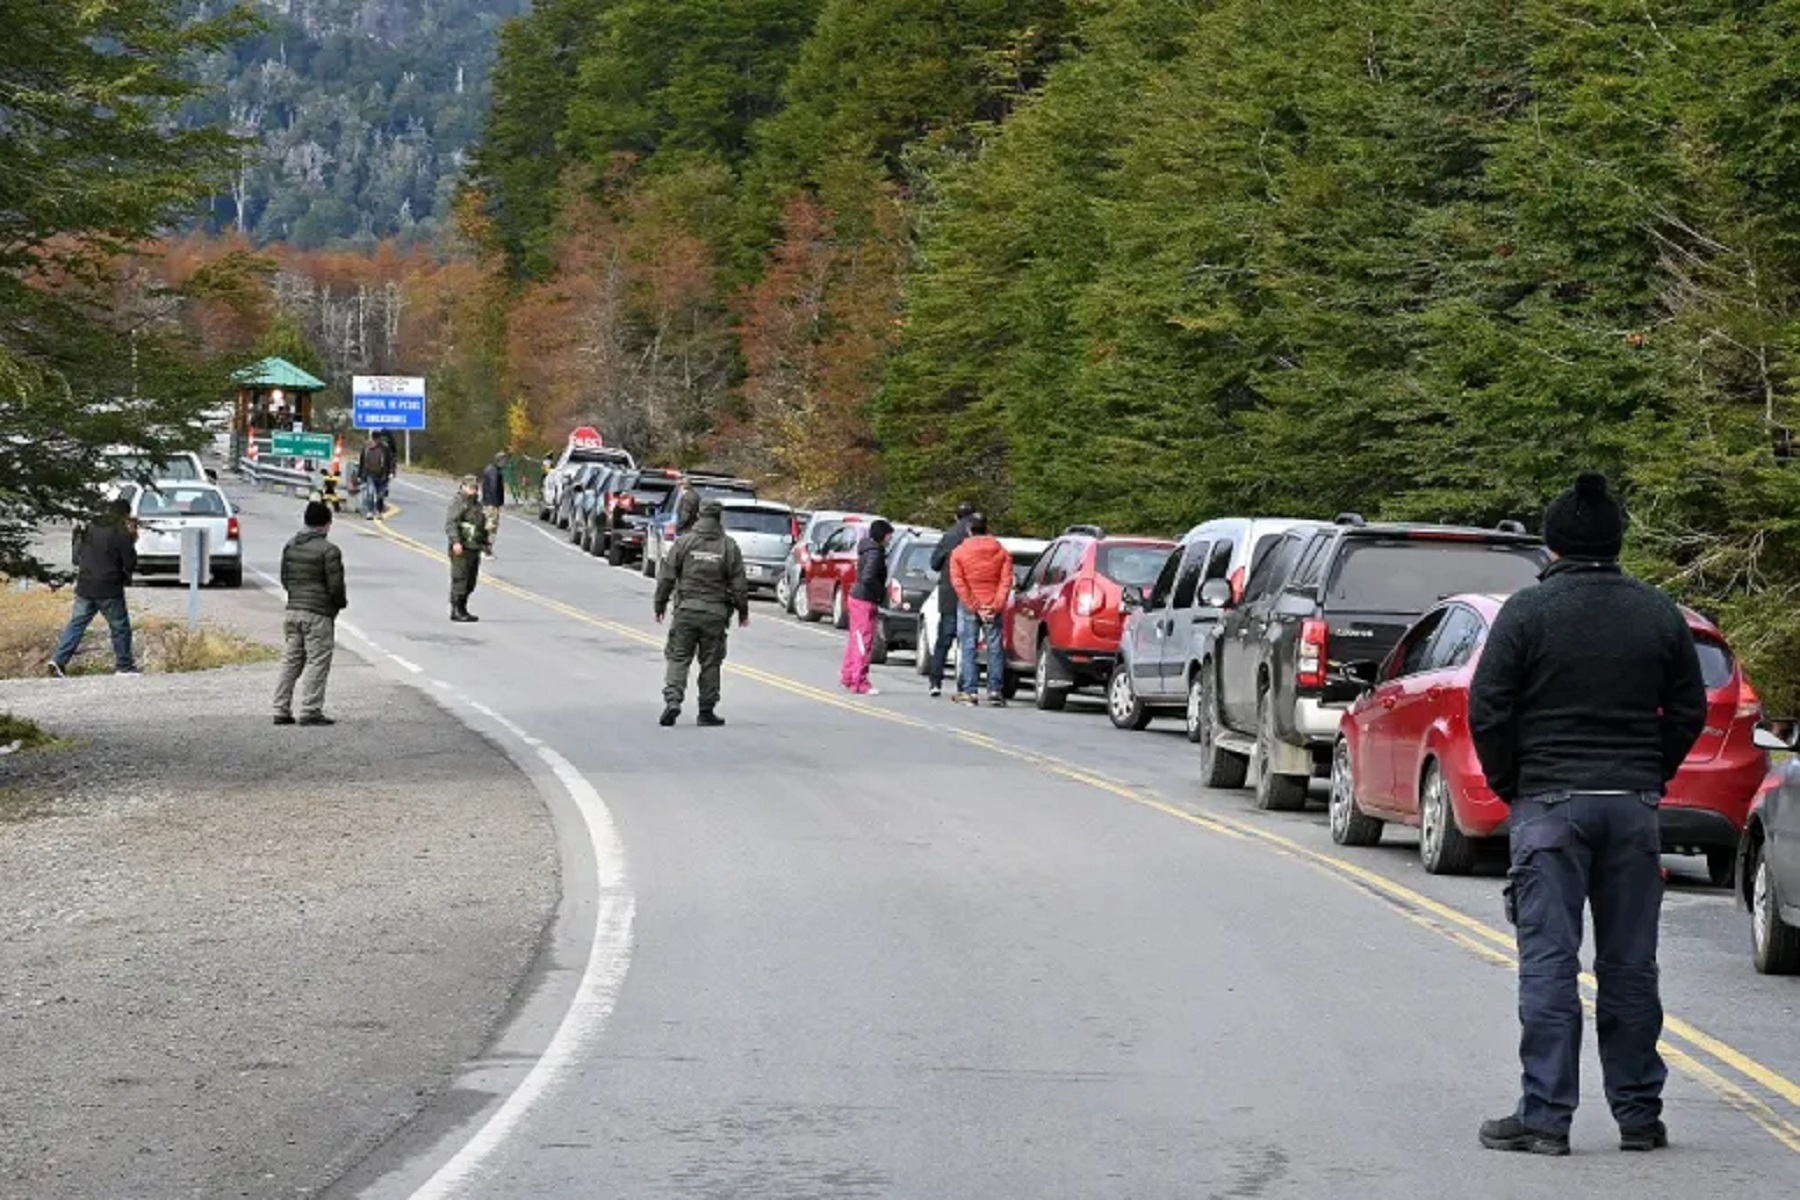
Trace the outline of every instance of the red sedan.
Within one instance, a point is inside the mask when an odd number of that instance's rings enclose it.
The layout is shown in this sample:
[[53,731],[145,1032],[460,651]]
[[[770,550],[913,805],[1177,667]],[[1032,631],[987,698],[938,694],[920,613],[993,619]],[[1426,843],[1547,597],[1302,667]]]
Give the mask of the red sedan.
[[[1487,787],[1468,728],[1468,693],[1488,630],[1505,599],[1497,595],[1464,595],[1445,600],[1415,623],[1377,670],[1353,663],[1351,673],[1375,676],[1343,718],[1332,762],[1330,819],[1333,840],[1339,845],[1374,845],[1388,821],[1418,827],[1423,864],[1430,874],[1466,873],[1473,865],[1478,841],[1505,834],[1508,809]],[[1684,610],[1697,645],[1709,702],[1706,728],[1664,797],[1660,811],[1665,853],[1705,854],[1712,882],[1722,887],[1733,880],[1738,842],[1751,804],[1768,768],[1768,756],[1753,740],[1762,705],[1718,629],[1696,613]]]

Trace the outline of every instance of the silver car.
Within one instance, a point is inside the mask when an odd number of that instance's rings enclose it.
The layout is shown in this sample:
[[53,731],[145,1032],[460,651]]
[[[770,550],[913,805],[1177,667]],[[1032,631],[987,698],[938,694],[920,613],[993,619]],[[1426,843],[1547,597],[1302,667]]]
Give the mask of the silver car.
[[790,551],[796,540],[797,517],[791,506],[772,501],[733,498],[721,500],[724,530],[737,542],[742,552],[752,592],[776,593]]
[[178,480],[160,480],[132,489],[132,514],[138,525],[136,544],[138,575],[178,574],[183,530],[198,527],[206,531],[213,583],[226,587],[240,587],[243,579],[242,543],[238,510],[215,484]]

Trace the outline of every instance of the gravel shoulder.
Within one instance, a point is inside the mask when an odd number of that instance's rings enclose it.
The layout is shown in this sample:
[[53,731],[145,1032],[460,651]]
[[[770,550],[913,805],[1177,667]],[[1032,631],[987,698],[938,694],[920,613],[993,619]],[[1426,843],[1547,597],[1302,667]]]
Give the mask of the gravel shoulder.
[[[69,744],[0,760],[0,1196],[61,1197],[307,1196],[321,1191],[451,1085],[459,1068],[484,1050],[532,966],[558,898],[558,860],[550,818],[533,784],[493,745],[419,693],[380,674],[340,642],[327,707],[342,723],[331,729],[276,729],[268,723],[272,662],[197,674],[0,682],[0,708],[37,721]],[[270,643],[280,627],[276,600],[249,587],[240,593],[206,592],[208,619]],[[186,612],[180,588],[133,588],[133,611]]]

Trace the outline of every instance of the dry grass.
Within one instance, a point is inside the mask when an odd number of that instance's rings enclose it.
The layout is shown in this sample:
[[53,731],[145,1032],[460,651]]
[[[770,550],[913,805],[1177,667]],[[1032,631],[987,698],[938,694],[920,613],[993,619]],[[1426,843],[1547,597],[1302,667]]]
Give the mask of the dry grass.
[[[181,621],[133,612],[134,649],[140,666],[147,672],[164,673],[190,672],[270,659],[277,654],[273,648],[229,632],[207,627],[190,632]],[[73,600],[72,589],[53,591],[35,584],[22,590],[15,581],[0,580],[0,679],[41,676],[68,617]],[[71,673],[110,673],[113,663],[105,620],[97,616],[69,669]]]

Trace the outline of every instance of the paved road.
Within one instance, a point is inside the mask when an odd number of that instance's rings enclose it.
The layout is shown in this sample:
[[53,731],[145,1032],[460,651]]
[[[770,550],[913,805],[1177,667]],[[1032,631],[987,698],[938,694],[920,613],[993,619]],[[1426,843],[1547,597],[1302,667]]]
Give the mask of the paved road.
[[[1474,1127],[1514,1098],[1512,970],[1494,879],[1430,880],[1404,845],[1337,853],[1318,814],[1256,815],[1241,794],[1200,791],[1188,746],[1176,733],[1119,734],[1096,711],[958,710],[926,698],[905,666],[882,672],[888,695],[860,702],[835,691],[838,637],[761,609],[751,630],[734,634],[723,731],[656,728],[661,658],[644,580],[573,552],[528,520],[509,520],[470,628],[448,624],[439,496],[397,488],[404,510],[383,531],[353,520],[341,525],[359,627],[400,677],[469,700],[555,762],[599,830],[560,814],[594,874],[571,879],[556,963],[498,1055],[474,1065],[461,1098],[366,1164],[342,1189],[374,1196],[869,1197],[1509,1197],[1561,1191],[1593,1196],[1795,1195],[1800,1183],[1800,985],[1751,973],[1742,918],[1697,879],[1673,891],[1666,926],[1674,1152],[1630,1159],[1615,1152],[1592,1051],[1574,1159],[1551,1162],[1478,1151]],[[279,536],[251,528],[253,561],[271,562]]]

